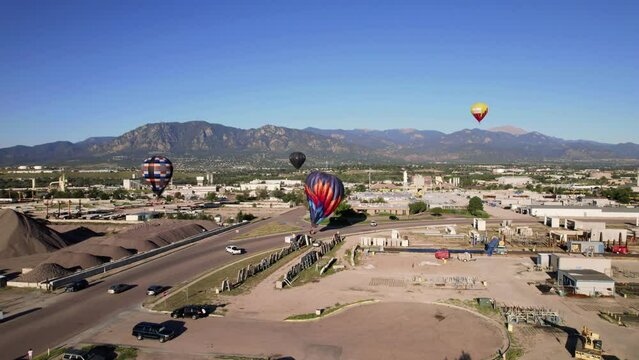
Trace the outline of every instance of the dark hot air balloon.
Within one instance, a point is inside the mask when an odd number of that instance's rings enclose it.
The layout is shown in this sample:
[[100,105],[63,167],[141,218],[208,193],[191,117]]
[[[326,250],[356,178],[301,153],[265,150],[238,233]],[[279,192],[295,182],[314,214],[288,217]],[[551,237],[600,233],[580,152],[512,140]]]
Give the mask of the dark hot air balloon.
[[313,171],[307,176],[304,187],[309,206],[310,218],[313,229],[323,220],[332,214],[338,206],[342,200],[344,195],[344,187],[342,181],[337,177],[333,175],[317,171]]
[[173,167],[171,161],[167,158],[163,156],[154,156],[144,160],[142,168],[142,173],[146,183],[150,185],[153,192],[159,197],[171,180],[173,172]]
[[306,159],[306,157],[304,153],[300,152],[294,152],[289,155],[289,159],[291,163],[296,169],[300,169],[301,167],[304,163]]

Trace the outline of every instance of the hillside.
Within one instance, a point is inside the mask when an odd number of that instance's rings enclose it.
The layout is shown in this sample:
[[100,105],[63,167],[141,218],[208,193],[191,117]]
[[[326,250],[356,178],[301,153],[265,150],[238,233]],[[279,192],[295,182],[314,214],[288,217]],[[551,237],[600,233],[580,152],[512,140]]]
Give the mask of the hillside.
[[62,141],[34,146],[17,146],[0,149],[0,166],[11,166],[32,164],[51,165],[106,163],[128,165],[138,165],[144,157],[154,154],[163,154],[177,160],[180,166],[199,164],[210,166],[222,163],[231,166],[246,164],[265,166],[286,164],[289,151],[301,151],[306,153],[309,165],[330,161],[333,165],[341,163],[387,163],[443,161],[464,162],[582,161],[639,160],[639,145],[632,143],[608,144],[582,140],[566,140],[509,126],[487,130],[477,129],[466,129],[448,134],[437,131],[409,129],[371,130],[364,129],[344,130],[332,130],[312,128],[296,129],[268,125],[255,129],[243,129],[199,121],[181,123],[155,123],[142,126],[117,137],[95,137],[76,143]]

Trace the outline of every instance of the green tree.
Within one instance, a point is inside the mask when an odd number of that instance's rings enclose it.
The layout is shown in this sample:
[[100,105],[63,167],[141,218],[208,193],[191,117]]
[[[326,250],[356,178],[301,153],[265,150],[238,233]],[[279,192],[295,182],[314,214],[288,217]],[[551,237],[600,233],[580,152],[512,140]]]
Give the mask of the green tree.
[[439,207],[434,208],[430,209],[431,214],[434,216],[442,216],[443,212],[443,209]]
[[357,184],[353,189],[354,192],[364,192],[368,189],[367,188],[366,186],[362,184]]
[[270,195],[273,197],[280,199],[283,199],[286,194],[281,190],[279,189],[275,189],[277,190],[273,190]]
[[467,209],[472,215],[478,215],[480,211],[483,211],[483,205],[482,201],[479,197],[475,196],[470,199]]
[[211,202],[219,200],[218,199],[217,194],[213,192],[208,192],[206,196],[206,200]]
[[409,210],[410,214],[416,214],[421,213],[427,210],[429,208],[428,207],[426,203],[422,201],[420,201],[409,204]]
[[256,193],[257,195],[257,199],[260,200],[264,200],[269,198],[268,190],[264,188],[260,189],[258,189]]
[[628,187],[618,187],[604,190],[603,193],[607,198],[617,201],[617,202],[626,204],[629,203],[633,194],[632,189]]

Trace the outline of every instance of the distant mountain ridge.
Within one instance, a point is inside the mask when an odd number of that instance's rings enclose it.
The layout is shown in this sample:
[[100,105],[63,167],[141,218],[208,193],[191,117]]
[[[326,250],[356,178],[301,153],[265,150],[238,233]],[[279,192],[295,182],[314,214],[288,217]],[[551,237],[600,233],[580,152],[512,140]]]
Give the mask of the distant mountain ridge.
[[332,163],[417,163],[437,161],[494,163],[501,162],[617,160],[639,160],[639,145],[632,143],[608,144],[582,140],[566,140],[509,126],[490,129],[465,129],[448,134],[438,131],[409,129],[370,130],[364,129],[342,130],[319,129],[315,128],[296,129],[267,125],[254,129],[243,129],[200,121],[146,124],[117,137],[93,137],[77,143],[62,141],[33,146],[17,146],[0,149],[0,166],[9,166],[34,164],[49,165],[108,163],[136,165],[146,156],[160,154],[182,159],[190,164],[218,162],[259,164],[265,165],[285,162],[290,151],[301,151],[307,154],[310,163],[323,163],[329,159]]

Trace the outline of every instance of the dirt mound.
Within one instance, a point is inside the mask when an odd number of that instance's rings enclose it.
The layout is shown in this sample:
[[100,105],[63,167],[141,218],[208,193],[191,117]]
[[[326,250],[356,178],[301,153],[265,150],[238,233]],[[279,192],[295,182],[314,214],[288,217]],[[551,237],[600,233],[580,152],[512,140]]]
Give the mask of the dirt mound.
[[200,233],[206,229],[198,224],[191,223],[185,225],[179,222],[165,222],[163,223],[153,223],[140,225],[127,231],[105,239],[101,239],[100,244],[118,246],[140,252],[151,250],[155,248],[167,245],[172,243]]
[[69,244],[61,235],[27,216],[10,209],[2,209],[0,213],[0,259],[42,253],[51,252],[68,246]]
[[40,282],[64,276],[72,274],[73,272],[57,264],[51,263],[44,263],[37,266],[30,272],[19,276],[15,281],[32,282]]
[[112,260],[118,260],[122,258],[127,257],[135,253],[134,251],[128,250],[120,246],[109,245],[99,244],[78,244],[80,245],[65,249],[65,252],[69,250],[78,253],[78,252],[87,253],[95,256],[102,257],[106,257]]
[[86,253],[80,253],[70,252],[65,250],[57,252],[47,259],[47,262],[57,264],[65,268],[70,269],[76,269],[78,268],[85,269],[102,264],[109,260],[106,258],[101,258],[97,256]]

